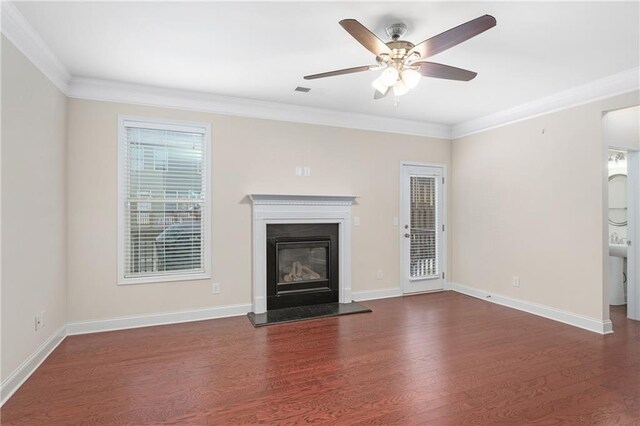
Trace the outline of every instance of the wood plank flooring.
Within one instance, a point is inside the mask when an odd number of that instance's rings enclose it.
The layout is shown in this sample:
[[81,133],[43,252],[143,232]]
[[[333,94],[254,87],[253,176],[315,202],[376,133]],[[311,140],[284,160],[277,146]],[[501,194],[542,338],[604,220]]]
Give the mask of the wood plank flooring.
[[540,425],[640,425],[640,323],[625,319],[624,307],[612,312],[615,334],[604,336],[451,292],[446,292],[367,302],[373,313],[313,320],[254,329],[246,317],[241,317],[68,337],[2,408],[1,425],[158,424],[197,425],[315,423],[319,424]]

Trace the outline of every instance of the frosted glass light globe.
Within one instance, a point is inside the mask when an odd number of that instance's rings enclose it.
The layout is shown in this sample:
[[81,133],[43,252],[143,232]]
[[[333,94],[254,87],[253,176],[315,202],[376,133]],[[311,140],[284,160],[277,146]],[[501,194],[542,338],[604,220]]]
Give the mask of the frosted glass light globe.
[[411,69],[407,69],[402,71],[401,75],[402,79],[408,88],[411,89],[415,88],[419,83],[421,79],[422,75],[418,71]]
[[380,82],[385,85],[388,86],[393,86],[396,82],[398,79],[399,74],[397,69],[393,67],[387,67],[382,73],[379,78]]
[[380,78],[378,78],[372,82],[372,86],[381,94],[383,95],[389,90],[389,86],[384,84],[380,81]]

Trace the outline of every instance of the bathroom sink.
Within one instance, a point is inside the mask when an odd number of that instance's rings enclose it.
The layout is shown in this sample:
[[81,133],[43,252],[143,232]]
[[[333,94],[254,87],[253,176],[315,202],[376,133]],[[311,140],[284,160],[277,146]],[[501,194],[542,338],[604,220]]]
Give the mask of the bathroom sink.
[[609,254],[610,256],[619,257],[627,257],[627,245],[625,244],[610,244],[609,247]]

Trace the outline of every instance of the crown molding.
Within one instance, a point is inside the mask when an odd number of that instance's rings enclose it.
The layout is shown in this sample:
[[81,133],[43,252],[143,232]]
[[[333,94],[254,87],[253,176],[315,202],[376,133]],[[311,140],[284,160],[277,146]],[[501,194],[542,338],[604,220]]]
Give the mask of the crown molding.
[[250,117],[273,120],[367,130],[422,136],[445,139],[450,139],[450,125],[439,124],[319,108],[233,97],[197,92],[94,79],[73,78],[69,87],[68,96],[73,98],[134,104],[192,110],[219,114]]
[[19,50],[57,87],[65,94],[67,94],[68,84],[71,79],[71,75],[64,65],[59,60],[46,43],[18,10],[12,2],[6,1],[2,1],[1,10],[1,33]]
[[524,104],[482,117],[456,124],[452,127],[451,138],[455,139],[547,114],[574,107],[634,91],[640,89],[640,68],[634,68],[629,70],[608,76],[583,85],[559,92],[553,95],[541,98]]
[[619,73],[515,107],[453,125],[449,125],[366,114],[225,96],[206,93],[133,84],[114,81],[73,77],[40,36],[19,11],[11,1],[2,1],[2,11],[1,29],[3,35],[10,41],[68,97],[199,111],[220,114],[259,118],[272,120],[411,135],[451,140],[521,121],[640,89],[640,68],[635,68]]
[[228,115],[260,118],[273,120],[368,130],[446,139],[450,139],[451,126],[441,124],[318,108],[224,96],[205,93],[170,89],[111,81],[73,77],[45,42],[11,1],[2,1],[2,9],[1,31],[46,77],[68,97],[192,110]]

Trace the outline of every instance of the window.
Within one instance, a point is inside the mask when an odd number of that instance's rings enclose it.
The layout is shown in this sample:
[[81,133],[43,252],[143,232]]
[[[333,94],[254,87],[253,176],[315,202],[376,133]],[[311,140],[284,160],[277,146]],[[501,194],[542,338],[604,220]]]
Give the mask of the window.
[[175,122],[119,116],[119,173],[118,254],[119,284],[126,284],[210,278],[210,220],[211,214],[210,191],[210,125]]

